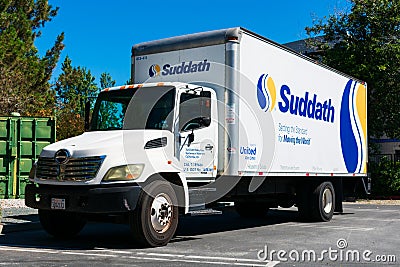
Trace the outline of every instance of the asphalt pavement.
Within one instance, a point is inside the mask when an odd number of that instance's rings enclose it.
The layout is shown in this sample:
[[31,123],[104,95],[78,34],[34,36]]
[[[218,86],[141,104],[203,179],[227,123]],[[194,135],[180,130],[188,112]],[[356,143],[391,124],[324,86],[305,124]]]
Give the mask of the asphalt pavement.
[[3,226],[2,234],[5,234],[13,232],[33,230],[42,229],[39,221],[38,214],[37,210],[26,207],[15,207],[13,208],[7,208],[2,210],[2,218],[0,221]]
[[159,248],[141,248],[132,240],[127,226],[103,223],[89,223],[77,237],[69,240],[57,240],[46,234],[39,225],[36,210],[24,209],[16,213],[11,210],[3,210],[4,231],[0,238],[0,265],[47,266],[82,266],[86,265],[113,266],[274,266],[383,266],[400,266],[400,233],[400,205],[344,204],[344,214],[336,214],[330,223],[305,223],[298,220],[296,208],[271,210],[265,219],[241,219],[232,208],[225,209],[222,215],[181,218],[176,236],[167,246]]

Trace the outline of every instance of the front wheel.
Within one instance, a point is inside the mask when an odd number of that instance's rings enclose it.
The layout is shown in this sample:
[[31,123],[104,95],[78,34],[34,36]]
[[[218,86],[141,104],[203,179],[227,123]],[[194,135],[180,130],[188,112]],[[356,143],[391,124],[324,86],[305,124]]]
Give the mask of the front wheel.
[[177,197],[172,187],[168,182],[160,181],[155,181],[146,186],[145,186],[138,201],[136,209],[131,213],[129,223],[135,240],[145,246],[154,247],[166,245],[172,238],[176,230],[178,223],[178,214]]
[[86,220],[76,213],[70,212],[61,211],[43,210],[39,210],[39,219],[44,230],[51,235],[57,238],[70,238],[75,236],[82,230],[86,223]]

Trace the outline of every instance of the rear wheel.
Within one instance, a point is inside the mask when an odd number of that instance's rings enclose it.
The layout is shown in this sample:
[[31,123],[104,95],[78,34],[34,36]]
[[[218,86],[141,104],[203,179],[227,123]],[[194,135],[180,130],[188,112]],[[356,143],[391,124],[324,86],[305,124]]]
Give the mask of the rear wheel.
[[235,201],[234,205],[237,212],[241,217],[250,218],[262,218],[266,216],[267,212],[269,209],[268,205],[266,203],[258,202],[239,201]]
[[46,232],[55,237],[60,238],[70,238],[75,236],[82,230],[86,223],[86,220],[76,213],[70,212],[61,211],[43,210],[38,210],[39,218],[42,226]]
[[136,208],[130,216],[129,224],[135,240],[145,246],[154,247],[166,245],[172,238],[176,230],[178,223],[178,215],[177,198],[173,189],[169,183],[162,181],[155,181],[145,187],[140,196]]
[[334,188],[331,182],[327,181],[319,184],[315,187],[309,187],[316,184],[311,183],[304,186],[299,190],[297,204],[301,219],[307,221],[320,221],[324,222],[329,221],[332,219],[335,208],[335,193]]
[[335,195],[334,188],[331,182],[323,182],[314,190],[313,195],[314,200],[313,219],[317,221],[329,221],[332,219],[335,208]]

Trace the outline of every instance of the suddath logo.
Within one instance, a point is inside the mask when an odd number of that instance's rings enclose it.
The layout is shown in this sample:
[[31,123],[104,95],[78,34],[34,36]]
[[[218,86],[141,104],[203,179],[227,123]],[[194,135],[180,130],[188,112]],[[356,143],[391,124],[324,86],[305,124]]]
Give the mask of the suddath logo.
[[152,77],[158,76],[160,74],[160,70],[161,70],[159,65],[158,64],[154,64],[150,66],[149,71],[149,76]]
[[[321,100],[317,94],[313,94],[307,91],[301,96],[294,95],[288,85],[282,85],[279,91],[281,101],[278,102],[278,108],[280,112],[317,120],[333,123],[339,119],[341,149],[346,168],[349,173],[366,173],[367,152],[367,146],[366,135],[367,131],[366,112],[366,86],[362,83],[350,79],[345,86],[342,96],[340,107],[339,118],[334,117],[336,110],[331,99]],[[257,85],[257,99],[260,107],[264,112],[273,111],[276,102],[277,92],[273,79],[267,74],[262,74],[259,78]]]
[[211,63],[206,59],[202,60],[204,61],[192,61],[186,62],[184,61],[179,64],[171,66],[171,65],[167,63],[168,64],[163,65],[162,70],[158,64],[154,64],[150,66],[149,71],[149,76],[151,77],[155,77],[160,75],[165,76],[170,75],[174,75],[185,74],[201,72],[206,72],[210,71],[211,65]]
[[[312,95],[306,91],[303,96],[297,96],[292,93],[288,85],[282,85],[280,89],[280,96],[282,101],[278,101],[278,108],[283,113],[289,112],[290,114],[333,123],[335,118],[335,109],[332,104],[332,100],[328,99],[324,101],[320,101],[316,93]],[[266,74],[262,74],[259,79],[257,85],[257,98],[260,108],[265,111],[273,111],[276,101],[276,88],[273,79]]]
[[276,101],[276,89],[275,84],[272,78],[267,75],[269,74],[262,74],[259,79],[257,85],[257,98],[259,105],[262,110],[268,111],[272,111],[274,108]]

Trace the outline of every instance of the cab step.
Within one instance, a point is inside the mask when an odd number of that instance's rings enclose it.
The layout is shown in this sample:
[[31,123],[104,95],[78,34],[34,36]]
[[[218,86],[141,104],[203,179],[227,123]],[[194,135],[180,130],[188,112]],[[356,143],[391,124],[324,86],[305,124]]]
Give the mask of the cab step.
[[189,212],[207,210],[206,206],[207,200],[207,195],[211,192],[215,192],[217,188],[190,188],[189,191]]
[[195,216],[212,215],[221,215],[222,213],[222,211],[216,210],[209,208],[211,209],[206,209],[190,211],[189,212],[187,215],[190,216]]

